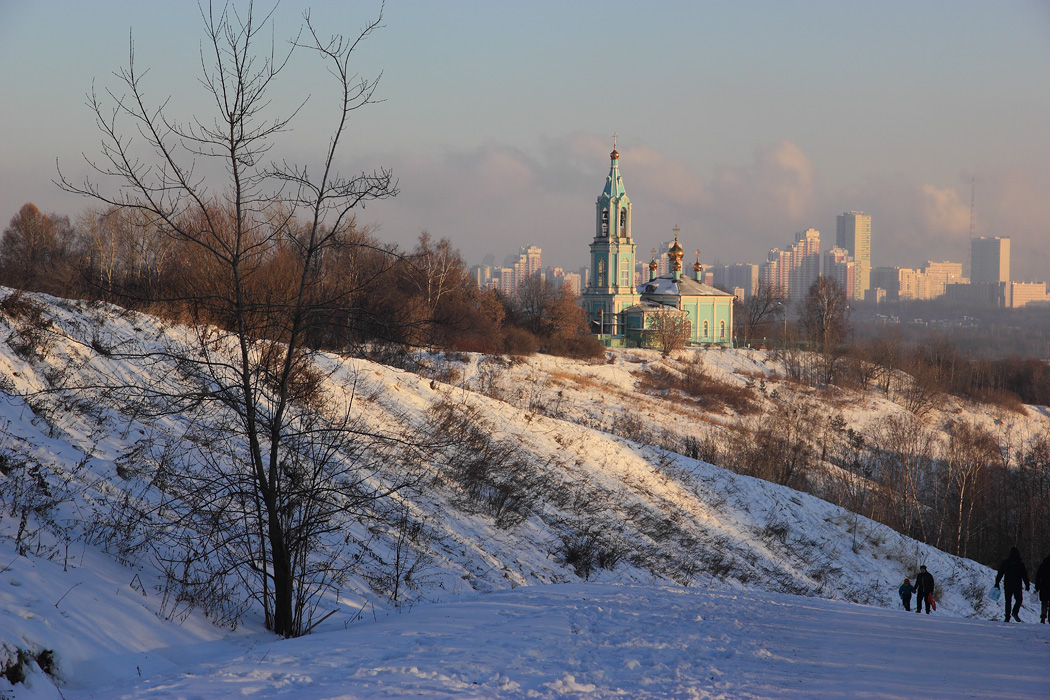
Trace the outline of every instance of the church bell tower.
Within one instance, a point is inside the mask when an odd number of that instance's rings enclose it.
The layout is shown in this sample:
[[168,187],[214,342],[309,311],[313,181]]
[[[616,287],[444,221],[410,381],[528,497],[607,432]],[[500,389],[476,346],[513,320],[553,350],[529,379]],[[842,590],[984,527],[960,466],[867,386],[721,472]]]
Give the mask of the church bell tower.
[[597,199],[594,237],[590,245],[590,283],[582,295],[582,300],[592,331],[611,339],[623,337],[625,329],[622,311],[640,301],[634,282],[635,247],[631,227],[631,202],[626,193],[619,170],[619,156],[615,133],[609,173],[604,189]]

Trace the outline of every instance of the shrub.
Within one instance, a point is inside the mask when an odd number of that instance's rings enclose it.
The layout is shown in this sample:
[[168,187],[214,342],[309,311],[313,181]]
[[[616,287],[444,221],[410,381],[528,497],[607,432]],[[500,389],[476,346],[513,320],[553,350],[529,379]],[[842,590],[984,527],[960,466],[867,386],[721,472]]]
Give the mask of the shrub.
[[54,676],[56,669],[54,654],[53,650],[45,649],[37,653],[24,649],[11,650],[4,645],[0,659],[0,677],[4,678],[12,685],[25,682],[34,665],[49,676]]
[[27,361],[42,360],[49,352],[52,340],[51,336],[52,324],[45,314],[45,307],[32,299],[22,296],[20,292],[15,292],[0,301],[0,311],[13,322],[14,331],[6,342],[18,356]]
[[514,327],[507,327],[504,331],[503,337],[504,351],[510,355],[531,355],[536,353],[539,347],[539,342],[535,335],[525,329]]
[[622,548],[607,543],[595,530],[589,527],[579,531],[572,529],[563,533],[555,552],[559,562],[572,567],[577,576],[587,581],[598,570],[613,570],[626,553]]

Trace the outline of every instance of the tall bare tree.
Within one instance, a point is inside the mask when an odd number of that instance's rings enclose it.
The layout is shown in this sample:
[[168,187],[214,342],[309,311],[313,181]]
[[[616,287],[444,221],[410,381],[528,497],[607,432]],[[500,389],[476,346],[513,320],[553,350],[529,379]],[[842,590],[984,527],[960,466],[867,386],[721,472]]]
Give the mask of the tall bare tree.
[[[136,212],[172,243],[188,281],[182,301],[199,322],[196,353],[156,357],[200,388],[190,396],[156,395],[172,410],[188,410],[191,404],[211,406],[240,440],[224,459],[210,453],[182,474],[193,486],[186,496],[208,496],[209,514],[235,513],[221,522],[233,532],[209,530],[206,516],[167,509],[171,517],[189,518],[208,543],[203,549],[223,552],[265,608],[267,623],[278,635],[296,636],[309,626],[303,610],[326,579],[311,577],[314,549],[339,512],[359,512],[368,498],[378,498],[388,486],[353,476],[359,441],[376,436],[363,433],[351,420],[347,401],[332,410],[320,387],[314,349],[307,342],[347,290],[332,279],[338,273],[323,262],[354,238],[354,209],[369,201],[395,196],[398,185],[388,169],[342,175],[337,168],[354,112],[372,102],[379,79],[358,78],[349,63],[359,45],[381,25],[382,12],[355,36],[324,36],[306,11],[304,27],[284,50],[272,41],[274,16],[249,2],[243,6],[205,4],[201,9],[206,36],[202,44],[200,81],[209,93],[215,113],[176,117],[171,101],[152,102],[131,41],[128,65],[118,73],[122,90],[91,94],[89,104],[104,139],[99,159],[88,161],[95,174],[76,184],[59,171],[60,186],[120,210]],[[303,104],[279,114],[273,92],[294,52],[311,53],[330,75],[337,100],[331,131],[321,137],[326,148],[318,161],[302,164],[268,160],[268,153],[288,130]],[[194,579],[187,554],[186,585]]]
[[738,338],[744,345],[748,345],[761,334],[772,336],[772,323],[785,315],[788,301],[786,292],[780,286],[769,284],[764,281],[760,280],[753,294],[738,304],[738,310],[733,317],[737,320],[734,329]]
[[949,439],[944,451],[941,464],[944,475],[946,493],[945,504],[952,511],[944,513],[949,524],[954,520],[955,530],[951,551],[960,556],[969,557],[969,544],[982,489],[986,487],[987,473],[998,455],[998,444],[995,436],[975,423],[962,421],[951,424],[949,431]]
[[816,344],[820,351],[821,363],[821,381],[826,384],[834,383],[839,363],[845,355],[846,351],[845,343],[850,333],[848,301],[840,284],[835,279],[821,275],[812,285],[800,306],[799,325],[808,340]]

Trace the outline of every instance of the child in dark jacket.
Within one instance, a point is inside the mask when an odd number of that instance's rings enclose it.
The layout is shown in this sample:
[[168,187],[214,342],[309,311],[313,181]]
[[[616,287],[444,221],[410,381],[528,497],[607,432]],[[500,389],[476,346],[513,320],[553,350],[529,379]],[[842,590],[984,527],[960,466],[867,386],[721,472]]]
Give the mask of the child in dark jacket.
[[912,596],[915,589],[908,578],[905,578],[898,590],[901,599],[904,606],[905,610],[910,612],[910,608]]

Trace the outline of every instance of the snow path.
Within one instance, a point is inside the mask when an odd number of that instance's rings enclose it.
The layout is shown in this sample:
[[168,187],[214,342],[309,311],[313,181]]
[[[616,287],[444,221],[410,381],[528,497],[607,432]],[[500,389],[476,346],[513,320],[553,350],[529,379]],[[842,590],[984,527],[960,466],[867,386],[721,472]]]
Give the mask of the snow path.
[[301,700],[392,698],[659,698],[752,700],[782,698],[1008,698],[1042,700],[1050,697],[1050,625],[1016,625],[923,615],[812,598],[749,592],[729,593],[690,588],[596,584],[571,584],[529,587],[483,595],[469,600],[418,607],[410,612],[298,640],[266,642],[238,656],[246,641],[218,643],[214,660],[111,687],[64,691],[65,700],[96,698],[296,698]]

